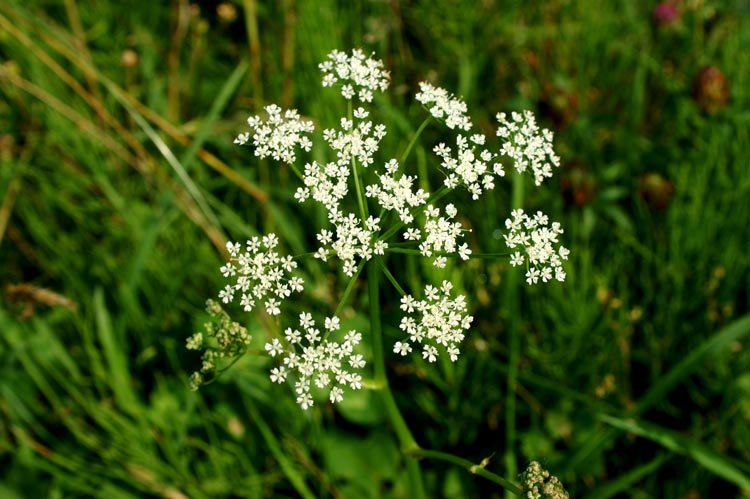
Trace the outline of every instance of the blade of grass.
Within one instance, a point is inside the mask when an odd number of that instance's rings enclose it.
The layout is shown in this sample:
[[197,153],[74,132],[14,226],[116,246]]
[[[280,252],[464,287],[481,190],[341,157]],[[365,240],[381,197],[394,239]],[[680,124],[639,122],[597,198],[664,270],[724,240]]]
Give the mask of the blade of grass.
[[618,429],[635,434],[653,441],[667,449],[686,456],[694,460],[706,469],[727,480],[743,488],[750,489],[750,477],[745,473],[741,471],[727,458],[717,453],[702,443],[694,441],[684,436],[653,424],[637,421],[633,419],[623,419],[605,414],[600,414],[598,419]]
[[[30,19],[0,2],[0,10],[6,8],[5,12],[13,18],[13,23],[0,14],[0,26],[10,32],[14,38],[24,44],[65,82],[87,101],[92,108],[101,112],[103,120],[115,129],[131,148],[139,153],[141,157],[147,157],[147,154],[134,137],[107,113],[105,109],[96,102],[84,88],[52,59],[36,44],[13,24],[18,23],[32,29],[36,38],[44,41],[51,48],[77,66],[94,72],[101,82],[110,92],[126,101],[169,136],[184,146],[189,146],[190,140],[184,132],[143,104],[83,60],[73,49],[49,33],[54,33],[59,39],[65,39],[66,35],[51,25],[45,24],[36,26],[44,21],[37,18]],[[236,172],[211,153],[203,149],[199,149],[197,155],[203,162],[262,203],[268,199],[266,193]],[[139,165],[137,161],[130,161],[130,165]]]
[[194,136],[186,151],[181,155],[180,162],[187,171],[192,163],[208,136],[211,130],[229,101],[236,91],[247,71],[249,65],[247,61],[243,60],[238,65],[224,84],[214,100],[211,108],[208,113],[201,121],[200,127]]
[[657,469],[671,458],[673,454],[665,452],[648,462],[634,468],[612,480],[596,488],[595,491],[585,497],[585,499],[607,499],[621,492],[624,492],[639,480],[644,477],[655,472]]
[[712,355],[716,355],[725,350],[734,342],[739,340],[750,333],[750,315],[739,319],[709,338],[671,369],[640,398],[636,405],[635,414],[642,414],[656,402],[664,397],[672,388],[698,368]]
[[255,0],[243,0],[244,14],[246,32],[248,39],[250,58],[250,73],[253,90],[253,96],[256,106],[261,106],[263,103],[263,91],[262,78],[261,49],[257,15],[257,5]]
[[255,423],[271,453],[279,464],[280,467],[295,489],[304,499],[313,499],[316,497],[308,487],[303,476],[297,471],[282,449],[278,440],[251,401],[246,397],[241,398],[251,418]]
[[109,384],[115,395],[115,399],[120,407],[128,414],[138,418],[141,408],[131,384],[131,375],[128,367],[127,352],[122,344],[115,336],[110,317],[104,302],[104,296],[101,288],[97,288],[94,293],[94,309],[99,341],[102,346],[104,356],[107,362]]
[[[649,409],[656,402],[661,399],[680,381],[689,375],[705,361],[709,354],[715,354],[728,347],[731,343],[740,339],[750,333],[750,314],[732,323],[708,339],[663,376],[640,399],[635,405],[633,416],[639,416]],[[620,434],[619,428],[612,427],[606,429],[589,440],[566,460],[566,468],[574,469],[591,455],[601,450]]]
[[201,209],[203,213],[214,226],[219,226],[218,220],[199,189],[175,155],[166,143],[156,132],[140,113],[138,113],[126,100],[119,100],[122,104],[160,152],[174,170],[196,203]]

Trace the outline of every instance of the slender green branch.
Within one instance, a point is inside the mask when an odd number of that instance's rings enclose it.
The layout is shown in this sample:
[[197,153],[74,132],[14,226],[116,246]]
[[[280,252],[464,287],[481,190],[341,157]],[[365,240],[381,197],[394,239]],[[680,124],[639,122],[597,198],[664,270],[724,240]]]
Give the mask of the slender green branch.
[[[519,269],[511,269],[506,282],[505,295],[505,302],[509,314],[507,326],[510,356],[506,387],[506,407],[505,411],[506,427],[506,447],[504,457],[507,478],[515,477],[518,472],[516,462],[515,446],[516,440],[516,395],[520,355],[520,304],[519,281]],[[519,209],[523,204],[524,190],[524,179],[522,175],[514,174],[512,181],[511,210]],[[510,497],[506,490],[506,499]]]
[[399,160],[399,164],[405,163],[412,150],[421,134],[431,120],[431,116],[428,116],[422,123],[417,131],[416,131],[407,147]]
[[[368,215],[368,208],[364,198],[364,193],[359,176],[359,170],[357,167],[356,159],[352,156],[350,164],[354,179],[356,196],[361,218],[364,223],[367,219]],[[347,112],[348,120],[353,122],[353,105],[351,100],[349,100],[347,106]],[[352,127],[349,132],[350,137],[353,133],[354,127]]]
[[360,181],[356,160],[353,157],[351,161],[351,166],[354,178],[356,195],[362,221],[367,220],[368,215],[368,211]]
[[520,496],[522,493],[522,489],[512,482],[492,472],[485,469],[488,459],[477,465],[466,459],[448,453],[420,448],[411,453],[414,456],[446,461],[464,468],[471,473],[480,476],[500,485],[513,494]]
[[303,476],[299,472],[294,464],[283,449],[278,439],[248,397],[240,397],[244,404],[251,418],[260,432],[269,450],[279,464],[282,471],[299,494],[306,499],[314,499],[316,496],[308,487]]
[[[386,375],[381,318],[379,279],[380,264],[371,260],[367,267],[370,318],[374,371],[374,381],[380,388],[381,397],[386,413],[399,441],[401,449],[405,454],[409,455],[419,448],[393,397]],[[418,463],[409,463],[413,458],[406,460],[409,469],[411,488],[411,497],[419,499],[424,497],[423,485]],[[377,256],[373,260],[380,260]]]
[[[418,207],[409,213],[415,215],[423,211],[430,204],[435,202],[443,197],[452,190],[444,186],[437,191],[437,192],[430,196],[426,204]],[[395,224],[380,237],[383,241],[388,239],[405,225],[403,221],[399,221]]]
[[341,311],[343,307],[347,302],[353,290],[359,276],[364,268],[365,262],[366,261],[362,260],[357,267],[354,275],[350,279],[339,301],[339,303],[334,313],[335,316],[339,316]]
[[407,294],[400,285],[396,279],[384,263],[383,263],[382,259],[378,259],[378,262],[383,272],[386,277],[397,290],[401,296],[405,296]]

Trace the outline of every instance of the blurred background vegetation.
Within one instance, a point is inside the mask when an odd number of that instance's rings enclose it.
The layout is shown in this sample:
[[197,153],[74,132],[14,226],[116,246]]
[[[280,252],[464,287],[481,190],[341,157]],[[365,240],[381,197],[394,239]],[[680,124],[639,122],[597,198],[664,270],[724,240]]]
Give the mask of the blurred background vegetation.
[[[387,147],[399,149],[425,114],[412,100],[417,82],[426,78],[465,97],[475,122],[489,134],[495,112],[531,108],[554,133],[563,165],[544,189],[527,189],[526,209],[543,208],[567,230],[563,241],[572,251],[568,282],[525,290],[517,310],[504,306],[502,288],[508,263],[476,261],[454,267],[454,280],[470,297],[476,320],[459,363],[447,369],[391,358],[389,375],[404,413],[420,444],[478,462],[494,454],[487,468],[501,475],[535,458],[563,481],[573,498],[681,498],[750,497],[750,90],[750,0],[629,1],[555,0],[547,2],[334,0],[115,2],[80,0],[4,0],[0,5],[0,498],[106,497],[115,498],[406,497],[404,461],[379,409],[365,393],[336,411],[324,404],[303,415],[286,387],[271,386],[263,357],[247,357],[218,382],[192,394],[185,379],[200,361],[183,343],[205,321],[204,302],[219,291],[223,241],[275,229],[297,254],[313,233],[304,211],[290,201],[294,177],[231,143],[249,116],[274,101],[330,126],[344,107],[334,92],[321,90],[317,65],[334,48],[364,47],[392,69],[392,88],[377,104],[377,118],[388,125]],[[473,232],[471,246],[487,251],[502,251],[498,230],[509,210],[506,184],[476,204],[456,197]],[[504,497],[496,485],[440,462],[423,461],[429,497]],[[506,323],[520,316],[520,357],[512,364]],[[506,382],[511,365],[519,367],[514,409],[508,409]],[[429,131],[415,155],[422,162],[439,136]],[[260,345],[266,334],[257,319],[244,318]]]

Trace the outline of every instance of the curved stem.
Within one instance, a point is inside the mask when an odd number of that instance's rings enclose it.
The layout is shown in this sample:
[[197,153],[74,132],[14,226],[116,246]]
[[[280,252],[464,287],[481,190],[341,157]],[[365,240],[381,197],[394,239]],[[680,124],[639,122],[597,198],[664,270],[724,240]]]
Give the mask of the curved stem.
[[421,134],[431,120],[431,117],[427,117],[423,122],[413,136],[410,142],[399,160],[399,164],[403,164],[406,160]]
[[[506,447],[504,455],[504,459],[507,477],[511,478],[516,476],[518,472],[516,462],[515,446],[516,438],[516,395],[520,355],[520,312],[519,269],[513,268],[509,272],[505,290],[505,303],[509,314],[507,324],[509,347],[509,366],[506,385],[506,408],[505,412],[506,426]],[[522,207],[524,194],[524,177],[520,174],[514,174],[512,182],[511,211]],[[512,497],[506,490],[506,499]]]
[[[383,333],[382,328],[379,289],[380,268],[378,261],[370,261],[367,266],[369,305],[374,371],[374,380],[379,390],[386,413],[399,441],[402,451],[409,456],[419,448],[394,399],[387,379],[385,367],[385,358],[383,346]],[[424,497],[422,478],[418,463],[411,457],[407,457],[407,465],[410,477],[411,491],[410,497],[420,499]]]
[[513,494],[521,496],[523,490],[512,482],[492,472],[488,471],[485,467],[490,459],[485,459],[481,464],[475,464],[468,460],[448,453],[420,448],[413,452],[412,455],[422,457],[446,461],[464,468],[469,472],[476,475],[481,476],[493,482],[498,484]]

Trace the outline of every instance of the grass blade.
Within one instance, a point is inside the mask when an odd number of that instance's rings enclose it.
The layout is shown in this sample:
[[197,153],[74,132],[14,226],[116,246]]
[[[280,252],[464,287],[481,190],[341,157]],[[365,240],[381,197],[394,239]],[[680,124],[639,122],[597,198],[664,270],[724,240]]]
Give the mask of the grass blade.
[[750,477],[735,466],[730,460],[701,443],[690,439],[684,436],[655,425],[630,419],[623,419],[605,414],[601,414],[598,419],[618,429],[629,432],[656,442],[665,448],[694,460],[706,469],[727,480],[743,488],[750,489]]

